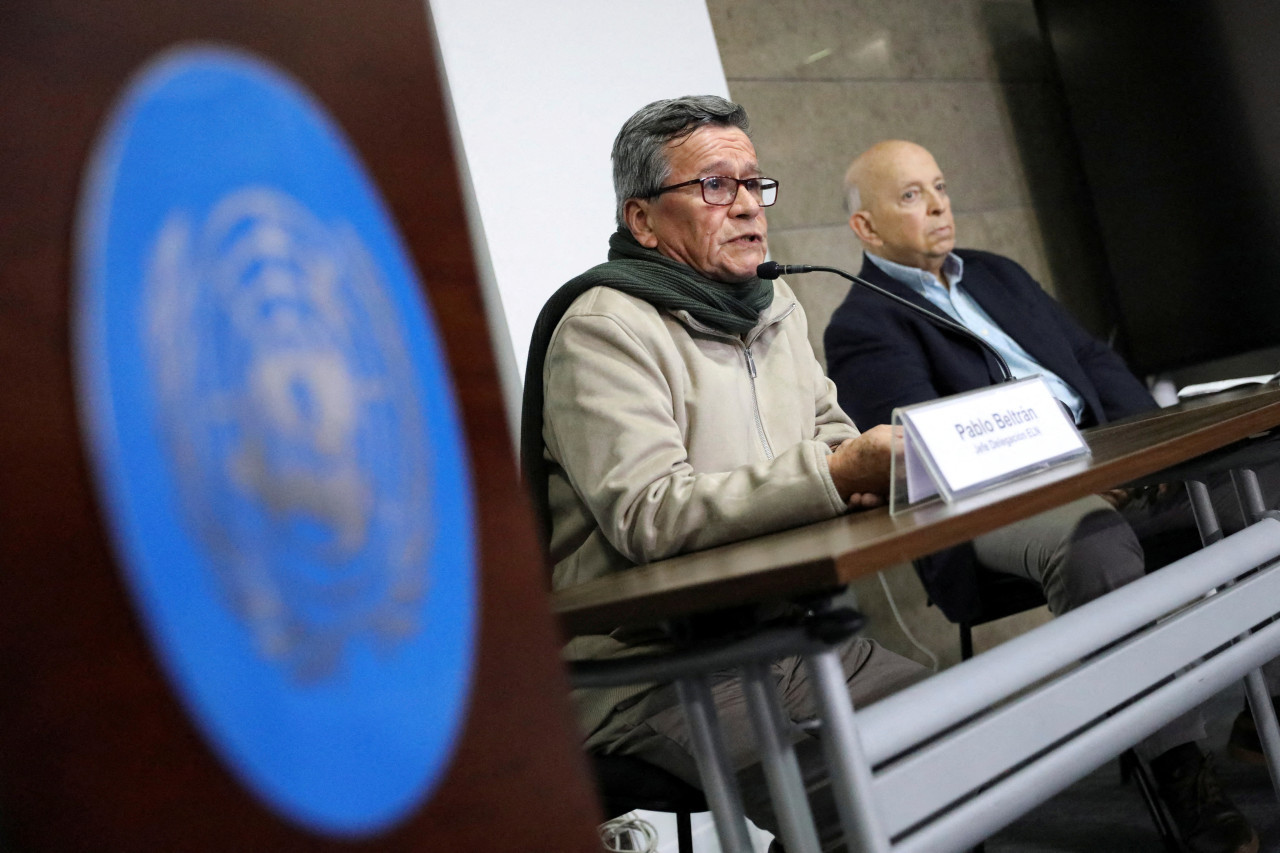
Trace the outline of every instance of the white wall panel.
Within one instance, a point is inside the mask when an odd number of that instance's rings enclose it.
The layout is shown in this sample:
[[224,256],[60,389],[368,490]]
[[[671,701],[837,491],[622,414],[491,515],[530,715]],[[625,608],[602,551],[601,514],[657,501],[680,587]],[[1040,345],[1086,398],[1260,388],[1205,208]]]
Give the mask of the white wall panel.
[[607,238],[614,228],[609,150],[621,123],[638,108],[656,99],[689,94],[729,94],[704,0],[649,0],[623,3],[610,0],[556,0],[550,3],[515,0],[429,0],[445,74],[474,196],[474,214],[479,216],[481,266],[489,265],[509,334],[511,350],[504,359],[523,372],[530,333],[543,302],[562,283],[605,258]]

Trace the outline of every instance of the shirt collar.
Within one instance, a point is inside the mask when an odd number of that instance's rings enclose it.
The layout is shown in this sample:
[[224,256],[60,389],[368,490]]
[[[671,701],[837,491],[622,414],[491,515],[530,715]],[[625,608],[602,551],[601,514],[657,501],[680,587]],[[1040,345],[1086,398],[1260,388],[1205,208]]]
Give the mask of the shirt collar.
[[[924,295],[929,287],[945,289],[940,281],[927,271],[897,263],[864,250],[864,254],[878,267],[892,278]],[[944,259],[943,271],[948,281],[953,287],[962,281],[964,263],[960,257],[953,252]]]

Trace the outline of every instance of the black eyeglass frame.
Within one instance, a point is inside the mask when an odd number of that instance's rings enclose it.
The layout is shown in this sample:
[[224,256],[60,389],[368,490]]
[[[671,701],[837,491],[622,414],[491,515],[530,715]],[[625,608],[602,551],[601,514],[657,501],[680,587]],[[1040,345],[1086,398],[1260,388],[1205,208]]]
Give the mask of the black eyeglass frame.
[[[731,206],[736,200],[738,191],[745,184],[752,181],[759,182],[759,197],[748,188],[748,193],[752,195],[762,207],[772,206],[777,200],[779,184],[777,180],[762,176],[740,179],[729,176],[712,175],[658,188],[651,197],[656,197],[667,192],[699,183],[703,201],[709,205],[718,206]],[[719,180],[734,183],[732,194],[727,202],[714,202],[708,199],[706,181]],[[769,202],[764,201],[765,193],[769,190],[773,190],[773,198]]]

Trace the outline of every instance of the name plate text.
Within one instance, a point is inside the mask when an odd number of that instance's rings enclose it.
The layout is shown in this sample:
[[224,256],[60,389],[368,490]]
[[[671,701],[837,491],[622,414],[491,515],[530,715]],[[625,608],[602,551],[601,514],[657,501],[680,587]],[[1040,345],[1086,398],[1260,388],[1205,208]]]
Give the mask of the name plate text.
[[903,447],[908,503],[914,503],[939,493],[949,502],[958,496],[1089,453],[1088,447],[1064,407],[1053,397],[1044,381],[1037,376],[895,410],[893,419],[903,427]]

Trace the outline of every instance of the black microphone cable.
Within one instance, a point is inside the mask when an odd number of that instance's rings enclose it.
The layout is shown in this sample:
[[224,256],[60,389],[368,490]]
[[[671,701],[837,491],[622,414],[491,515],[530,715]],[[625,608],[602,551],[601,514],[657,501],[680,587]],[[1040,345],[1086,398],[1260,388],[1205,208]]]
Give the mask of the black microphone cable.
[[773,280],[785,275],[803,274],[813,272],[825,272],[837,275],[894,301],[923,316],[936,325],[961,335],[975,342],[990,353],[995,358],[1005,382],[1013,381],[1013,376],[1006,360],[992,345],[963,325],[923,308],[860,277],[836,268],[810,265],[785,265],[770,261],[757,265],[757,276],[762,279]]

